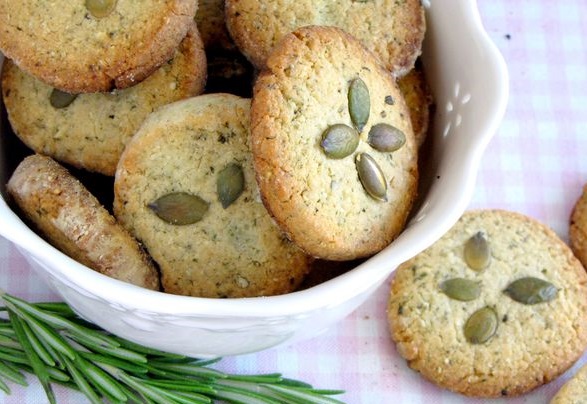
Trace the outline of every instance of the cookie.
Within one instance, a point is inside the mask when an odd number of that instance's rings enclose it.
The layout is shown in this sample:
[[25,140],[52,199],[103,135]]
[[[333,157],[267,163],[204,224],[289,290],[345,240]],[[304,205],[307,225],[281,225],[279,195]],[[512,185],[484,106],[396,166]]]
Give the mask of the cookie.
[[569,238],[569,243],[571,248],[576,256],[587,269],[587,184],[583,188],[582,193],[575,203],[570,217]]
[[[283,38],[268,59],[267,68],[261,72],[255,84],[251,112],[252,149],[259,188],[266,207],[291,240],[311,255],[328,260],[349,260],[372,255],[388,245],[402,230],[416,194],[417,176],[417,150],[407,107],[394,80],[370,52],[351,36],[337,27],[303,27]],[[391,142],[386,146],[378,142],[384,139]]]
[[398,79],[398,84],[410,111],[411,122],[418,147],[421,147],[426,139],[431,117],[431,108],[433,104],[433,99],[424,74],[418,62],[415,68],[411,70],[408,74]]
[[293,291],[300,284],[310,265],[310,259],[285,237],[271,219],[260,200],[254,174],[248,139],[250,100],[227,94],[209,94],[170,104],[150,115],[123,152],[115,177],[115,192],[114,211],[119,220],[144,244],[160,268],[163,288],[168,293],[206,297],[241,297],[275,295]]
[[566,382],[552,399],[549,404],[583,404],[587,403],[587,365],[585,365],[570,379]]
[[581,356],[587,345],[587,274],[566,244],[548,227],[522,214],[500,210],[468,211],[443,237],[426,250],[399,267],[392,282],[388,311],[391,334],[400,355],[406,359],[410,367],[440,386],[468,396],[489,397],[520,395],[555,378],[570,367]]
[[133,0],[75,2],[64,0],[41,2],[34,0],[25,0],[15,3],[0,3],[0,50],[21,68],[55,88],[72,93],[109,91],[115,88],[124,88],[137,84],[170,58],[192,24],[196,13],[197,1],[193,0],[148,1],[139,3]]
[[413,66],[416,59],[420,54],[425,31],[425,19],[424,10],[420,0],[408,0],[400,2],[388,0],[378,2],[345,0],[336,2],[304,0],[286,4],[280,1],[260,0],[226,0],[226,23],[229,31],[236,44],[256,68],[262,68],[271,51],[284,36],[300,27],[312,25],[333,26],[339,27],[354,36],[379,57],[387,69],[399,77],[408,72]]
[[127,141],[136,131],[147,115],[160,106],[181,99],[196,95],[203,91],[206,78],[206,59],[202,43],[194,23],[192,28],[177,50],[173,59],[162,66],[144,81],[133,87],[108,93],[80,94],[74,98],[62,93],[62,103],[53,88],[20,69],[10,60],[5,61],[2,74],[2,88],[4,101],[12,128],[21,140],[33,150],[79,168],[107,175],[113,176],[121,153]]
[[152,262],[134,238],[116,222],[114,218],[79,181],[63,167],[49,157],[36,154],[25,158],[18,166],[9,180],[7,187],[9,194],[24,214],[40,231],[50,243],[75,260],[107,276],[143,287],[158,290],[159,286],[158,274]]

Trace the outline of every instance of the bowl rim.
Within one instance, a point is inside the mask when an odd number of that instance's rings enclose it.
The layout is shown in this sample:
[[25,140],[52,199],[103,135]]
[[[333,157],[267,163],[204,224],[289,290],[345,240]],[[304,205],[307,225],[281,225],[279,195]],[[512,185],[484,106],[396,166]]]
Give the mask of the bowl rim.
[[[462,162],[462,175],[463,193],[451,199],[442,217],[436,217],[434,226],[418,237],[418,242],[413,244],[413,234],[423,225],[417,217],[410,222],[402,234],[386,248],[353,269],[328,281],[306,289],[282,295],[261,297],[218,299],[176,295],[145,289],[105,276],[88,268],[62,253],[30,229],[9,207],[3,197],[0,197],[0,234],[21,248],[26,250],[50,273],[58,273],[60,280],[64,278],[86,292],[119,306],[127,307],[131,301],[133,310],[179,317],[192,315],[216,317],[274,317],[301,316],[310,311],[337,305],[378,286],[394,271],[396,267],[430,246],[452,227],[465,210],[472,196],[482,155],[500,123],[506,110],[509,89],[507,68],[503,58],[483,27],[476,0],[443,0],[442,7],[456,7],[463,15],[468,23],[471,35],[487,54],[488,68],[494,81],[494,91],[487,106],[487,120],[479,129],[478,138]],[[423,0],[427,13],[439,0]],[[353,294],[340,293],[344,290]]]

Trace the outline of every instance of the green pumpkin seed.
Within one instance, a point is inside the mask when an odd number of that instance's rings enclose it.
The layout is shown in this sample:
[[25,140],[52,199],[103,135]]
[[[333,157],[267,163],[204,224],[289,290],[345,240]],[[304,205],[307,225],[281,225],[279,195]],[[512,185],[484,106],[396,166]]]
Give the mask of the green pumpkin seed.
[[514,300],[522,304],[531,305],[550,301],[557,297],[558,289],[550,282],[534,277],[525,277],[512,282],[504,291],[504,293]]
[[86,0],[85,5],[88,11],[96,18],[103,18],[109,15],[114,9],[116,5],[117,0]]
[[361,132],[369,118],[370,110],[370,98],[369,91],[364,81],[359,78],[357,78],[351,81],[348,93],[349,111],[352,122],[358,131]]
[[66,108],[68,106],[77,98],[78,94],[71,94],[57,89],[53,89],[49,97],[50,105],[55,108],[58,109]]
[[470,268],[476,271],[480,271],[486,268],[490,264],[491,254],[489,244],[485,236],[482,232],[478,232],[470,238],[465,244],[464,249],[464,257],[465,261]]
[[209,203],[198,196],[182,192],[172,192],[161,197],[147,205],[157,216],[169,224],[178,225],[183,225],[192,224],[201,220],[209,208]]
[[387,182],[381,169],[374,159],[368,153],[359,153],[355,158],[355,162],[361,184],[367,193],[373,198],[379,201],[387,202]]
[[476,299],[480,295],[481,289],[478,283],[474,281],[468,279],[462,278],[452,278],[454,279],[449,279],[441,283],[440,286],[441,291],[449,297],[456,300],[463,301],[470,301]]
[[244,190],[245,180],[243,171],[241,166],[235,163],[231,163],[219,172],[216,183],[217,187],[217,192],[219,200],[225,209],[235,201],[241,195]]
[[498,317],[496,311],[490,307],[485,307],[478,310],[469,317],[464,327],[464,335],[468,342],[472,344],[481,344],[487,342],[496,332],[498,324]]
[[326,156],[335,159],[341,159],[353,153],[356,149],[359,143],[359,134],[355,129],[343,124],[336,124],[329,127],[323,132],[321,142],[320,144]]
[[392,152],[397,150],[405,144],[406,140],[405,134],[399,129],[391,125],[380,123],[371,127],[368,135],[367,142],[375,149],[382,152]]

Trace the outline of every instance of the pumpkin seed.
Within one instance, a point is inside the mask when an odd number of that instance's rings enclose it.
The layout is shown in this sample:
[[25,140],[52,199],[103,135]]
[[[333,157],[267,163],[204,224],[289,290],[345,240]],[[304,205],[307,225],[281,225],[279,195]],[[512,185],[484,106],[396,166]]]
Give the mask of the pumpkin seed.
[[244,190],[245,179],[244,178],[244,174],[241,166],[235,163],[231,163],[219,172],[216,183],[217,187],[217,192],[219,200],[225,209],[230,205],[241,195]]
[[367,142],[375,149],[382,152],[392,152],[397,150],[405,144],[406,138],[404,133],[399,129],[391,125],[383,123],[379,123],[371,127],[368,135]]
[[336,124],[329,127],[323,132],[322,139],[320,144],[326,156],[335,159],[341,159],[353,153],[356,149],[359,143],[359,134],[355,129],[343,124]]
[[534,277],[525,277],[512,282],[504,291],[504,293],[514,300],[522,304],[531,305],[550,301],[557,297],[558,289],[550,282]]
[[172,192],[161,197],[147,205],[157,216],[169,224],[178,225],[183,225],[192,224],[201,220],[209,208],[209,203],[198,196],[183,192]]
[[85,5],[88,11],[96,18],[103,18],[109,15],[114,9],[116,5],[117,0],[86,0]]
[[464,335],[468,342],[472,344],[481,344],[487,342],[496,332],[498,324],[498,317],[496,311],[492,308],[487,306],[480,309],[471,315],[465,324],[464,329]]
[[77,98],[78,94],[71,94],[57,89],[53,89],[50,95],[49,100],[52,107],[59,109],[65,108],[68,106]]
[[369,91],[364,81],[360,78],[357,78],[351,81],[348,93],[349,111],[352,122],[358,131],[361,132],[369,118],[370,110],[370,98]]
[[491,256],[489,244],[485,236],[482,232],[478,232],[470,238],[465,244],[464,249],[464,257],[465,261],[470,268],[476,271],[480,271],[486,268],[490,262]]
[[462,278],[452,278],[454,279],[449,279],[441,283],[440,286],[441,291],[449,297],[456,300],[463,301],[470,301],[476,299],[480,295],[481,289],[478,283],[474,281],[468,279]]
[[368,153],[358,153],[355,158],[355,162],[361,184],[367,193],[373,198],[380,201],[387,201],[387,182],[381,169],[374,159]]

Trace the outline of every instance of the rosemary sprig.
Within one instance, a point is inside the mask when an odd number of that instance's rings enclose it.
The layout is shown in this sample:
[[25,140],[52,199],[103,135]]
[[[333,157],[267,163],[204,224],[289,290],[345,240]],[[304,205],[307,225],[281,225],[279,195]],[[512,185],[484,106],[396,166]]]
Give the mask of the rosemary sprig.
[[322,390],[300,381],[284,378],[281,374],[249,375],[231,375],[209,367],[219,360],[199,360],[148,348],[115,336],[78,317],[66,303],[30,303],[1,291],[0,296],[5,306],[0,308],[7,315],[0,319],[0,389],[10,395],[9,383],[28,386],[23,372],[36,374],[51,404],[57,402],[51,386],[56,383],[74,388],[82,392],[92,403],[101,404],[105,399],[113,403],[162,403],[166,404],[211,403],[216,400],[237,404],[341,404],[342,402],[332,397],[344,392],[340,390]]

